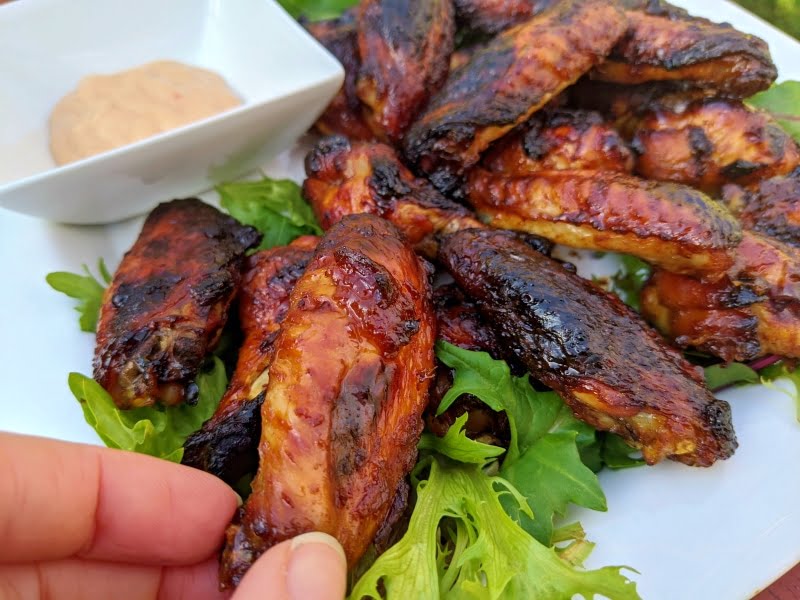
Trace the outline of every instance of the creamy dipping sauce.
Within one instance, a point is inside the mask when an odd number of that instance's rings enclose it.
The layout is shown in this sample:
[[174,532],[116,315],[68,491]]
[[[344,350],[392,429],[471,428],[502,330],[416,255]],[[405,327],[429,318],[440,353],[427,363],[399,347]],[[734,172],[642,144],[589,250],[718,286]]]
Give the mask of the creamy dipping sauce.
[[211,71],[173,61],[157,61],[115,74],[89,76],[81,80],[76,89],[58,102],[50,116],[50,149],[56,164],[61,165],[114,149],[228,110],[242,103],[222,77]]

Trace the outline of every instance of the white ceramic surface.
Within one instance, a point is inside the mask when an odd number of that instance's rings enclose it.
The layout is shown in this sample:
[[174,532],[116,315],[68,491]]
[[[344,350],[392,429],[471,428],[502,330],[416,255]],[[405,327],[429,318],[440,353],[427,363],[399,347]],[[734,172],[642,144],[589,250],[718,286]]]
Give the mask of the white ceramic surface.
[[[143,213],[167,196],[188,196],[210,189],[215,183],[241,175],[284,150],[310,126],[342,83],[342,67],[272,0],[69,0],[25,0],[0,6],[0,207],[64,223],[108,223]],[[218,71],[244,101],[242,107],[83,161],[56,168],[49,153],[47,123],[51,108],[86,75],[115,72],[158,59],[172,59]]]
[[[620,472],[605,472],[600,476],[608,497],[609,512],[574,511],[569,517],[580,519],[597,546],[589,565],[627,564],[641,571],[636,577],[642,597],[648,600],[726,600],[747,599],[800,560],[800,478],[797,462],[800,457],[800,429],[791,400],[780,393],[757,385],[725,392],[722,396],[731,402],[740,446],[734,457],[709,469],[694,469],[672,463]],[[0,363],[0,429],[43,435],[69,440],[99,443],[65,384],[68,371],[90,372],[93,337],[79,332],[71,300],[50,290],[43,281],[46,273],[56,270],[78,270],[82,262],[93,263],[99,255],[105,257],[112,269],[136,237],[141,218],[106,227],[79,227],[56,225],[8,212],[0,212],[0,284],[2,288]],[[723,0],[683,0],[676,2],[708,17],[727,21],[769,40],[783,78],[800,79],[800,45]],[[296,149],[265,165],[266,173],[302,179],[302,151]]]

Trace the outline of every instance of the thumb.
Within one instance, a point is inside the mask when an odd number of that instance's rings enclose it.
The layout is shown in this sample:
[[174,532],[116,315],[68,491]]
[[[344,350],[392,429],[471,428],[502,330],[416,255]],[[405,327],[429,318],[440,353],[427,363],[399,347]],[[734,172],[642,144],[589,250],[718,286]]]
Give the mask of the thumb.
[[327,534],[316,532],[304,534],[275,546],[259,558],[248,571],[233,596],[232,600],[344,600],[346,588],[346,559],[342,548],[335,538]]

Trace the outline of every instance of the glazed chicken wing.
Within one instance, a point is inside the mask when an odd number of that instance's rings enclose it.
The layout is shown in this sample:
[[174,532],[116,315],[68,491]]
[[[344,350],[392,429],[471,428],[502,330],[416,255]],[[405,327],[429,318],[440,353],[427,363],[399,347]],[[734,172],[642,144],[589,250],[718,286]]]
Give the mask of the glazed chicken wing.
[[239,285],[245,252],[260,242],[260,233],[196,199],[183,199],[161,204],[147,217],[137,241],[124,257],[104,297],[97,328],[97,340],[94,359],[94,377],[110,394],[117,406],[124,409],[163,404],[195,403],[198,391],[195,379],[207,356],[217,343]]
[[464,171],[477,163],[481,154],[491,143],[522,123],[603,58],[623,33],[625,26],[624,16],[616,3],[605,0],[562,0],[548,10],[526,22],[502,33],[474,53],[470,61],[451,75],[446,84],[407,133],[404,143],[405,154],[409,161],[426,174],[440,191],[451,193],[459,188]]
[[364,117],[363,108],[357,94],[356,85],[361,63],[358,51],[356,16],[355,10],[348,10],[339,18],[333,20],[313,22],[306,24],[307,30],[336,57],[345,69],[345,80],[341,89],[315,124],[315,129],[324,134],[341,134],[353,139],[369,140],[375,137]]
[[455,0],[456,15],[459,23],[469,29],[490,34],[495,34],[523,22],[540,13],[551,6],[557,0]]
[[422,428],[421,416],[428,399],[428,386],[433,375],[435,327],[427,269],[390,223],[372,215],[357,215],[342,220],[327,233],[291,294],[289,307],[276,342],[262,412],[262,430],[259,448],[260,463],[251,494],[227,532],[221,567],[221,582],[226,588],[237,584],[253,561],[273,544],[314,529],[332,534],[343,544],[349,565],[354,566],[390,513],[395,496],[406,493],[405,478],[416,460],[416,447]]
[[641,450],[646,461],[651,464],[668,457],[690,465],[708,466],[731,455],[736,447],[728,403],[715,399],[704,386],[702,374],[639,319],[638,315],[616,298],[520,242],[512,232],[485,230],[464,230],[446,237],[441,248],[441,259],[458,284],[476,302],[482,314],[489,319],[502,343],[527,367],[533,376],[557,391],[578,417],[599,429],[617,433]]
[[425,180],[416,178],[400,161],[392,148],[382,144],[354,143],[339,137],[321,140],[308,155],[305,162],[307,177],[303,185],[303,194],[311,205],[323,229],[328,229],[347,215],[366,213],[378,215],[392,222],[417,249],[429,256],[435,256],[437,245],[436,236],[463,228],[483,227],[468,209],[445,198]]
[[618,132],[596,112],[577,110],[555,109],[539,112],[522,126],[495,143],[482,160],[482,165],[488,170],[509,175],[530,175],[547,170],[602,170],[624,172],[631,172],[633,168],[633,155]]
[[645,116],[641,121],[631,144],[638,155],[636,172],[646,178],[681,183],[701,189],[711,194],[717,194],[725,183],[750,184],[766,178],[789,173],[800,164],[800,151],[794,141],[767,113],[751,109],[736,101],[710,100],[692,104],[681,111],[655,111]]
[[732,185],[726,186],[723,191],[723,197],[728,206],[738,217],[744,228],[757,232],[792,246],[800,248],[800,167],[788,176],[778,176],[762,181],[751,190]]
[[304,235],[287,246],[262,251],[248,258],[239,298],[239,316],[244,338],[238,357],[236,368],[227,390],[214,414],[201,429],[190,436],[184,446],[183,463],[208,472],[233,485],[243,476],[256,470],[258,463],[257,448],[261,430],[260,412],[268,379],[267,370],[273,358],[273,345],[288,308],[290,294],[313,254],[319,238]]
[[733,284],[727,279],[713,283],[699,281],[691,277],[656,271],[643,289],[641,296],[642,314],[678,346],[683,348],[692,347],[727,361],[745,361],[770,354],[796,358],[800,357],[800,302],[774,300],[757,294],[746,286]]
[[720,24],[689,15],[686,11],[661,0],[624,0],[629,26],[627,33],[615,47],[610,57],[592,72],[592,77],[613,83],[634,84],[655,81],[687,81],[696,87],[711,88],[743,99],[769,87],[778,75],[766,42],[755,36],[738,31],[728,24]]
[[433,94],[441,87],[447,77],[455,30],[453,0],[361,0],[358,11],[358,46],[362,61],[357,84],[357,94],[366,106],[366,117],[374,132],[383,140],[400,142],[408,127]]
[[525,177],[510,177],[475,168],[469,175],[468,192],[470,204],[493,226],[526,231],[572,247],[621,252],[633,255],[674,272],[703,274],[710,277],[720,277],[733,261],[732,251],[741,240],[741,230],[738,223],[725,207],[697,191],[684,186],[651,182],[618,173],[591,171],[551,171]]

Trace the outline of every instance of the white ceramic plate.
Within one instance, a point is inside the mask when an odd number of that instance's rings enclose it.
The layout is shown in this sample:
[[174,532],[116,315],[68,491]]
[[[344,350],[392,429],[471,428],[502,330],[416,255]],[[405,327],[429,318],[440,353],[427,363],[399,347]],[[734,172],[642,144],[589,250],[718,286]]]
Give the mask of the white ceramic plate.
[[[292,144],[313,122],[342,84],[342,66],[272,0],[134,0],[25,0],[0,7],[0,207],[60,222],[81,224],[113,222],[146,212],[166,196],[194,195],[255,168]],[[57,168],[48,151],[48,117],[54,105],[86,75],[115,72],[166,58],[210,69],[222,75],[244,102],[240,107],[143,141]]]
[[[597,546],[589,565],[629,564],[641,572],[636,578],[642,597],[648,600],[725,600],[749,598],[800,560],[800,478],[797,463],[800,453],[800,426],[795,420],[793,401],[780,393],[756,385],[722,394],[731,403],[740,446],[734,457],[709,469],[694,469],[674,463],[600,475],[608,497],[609,512],[575,511],[570,517],[579,518]],[[0,284],[2,291],[0,366],[0,429],[30,433],[89,443],[98,442],[65,384],[68,371],[90,372],[93,336],[79,332],[71,301],[47,288],[43,276],[53,270],[78,270],[82,262],[90,262],[103,255],[113,268],[136,237],[142,219],[106,227],[76,227],[56,225],[4,211],[0,215]],[[738,27],[768,40],[783,78],[800,79],[800,45],[724,0],[683,1],[677,2],[704,16],[732,22]],[[302,152],[297,148],[265,166],[267,174],[302,179]]]

